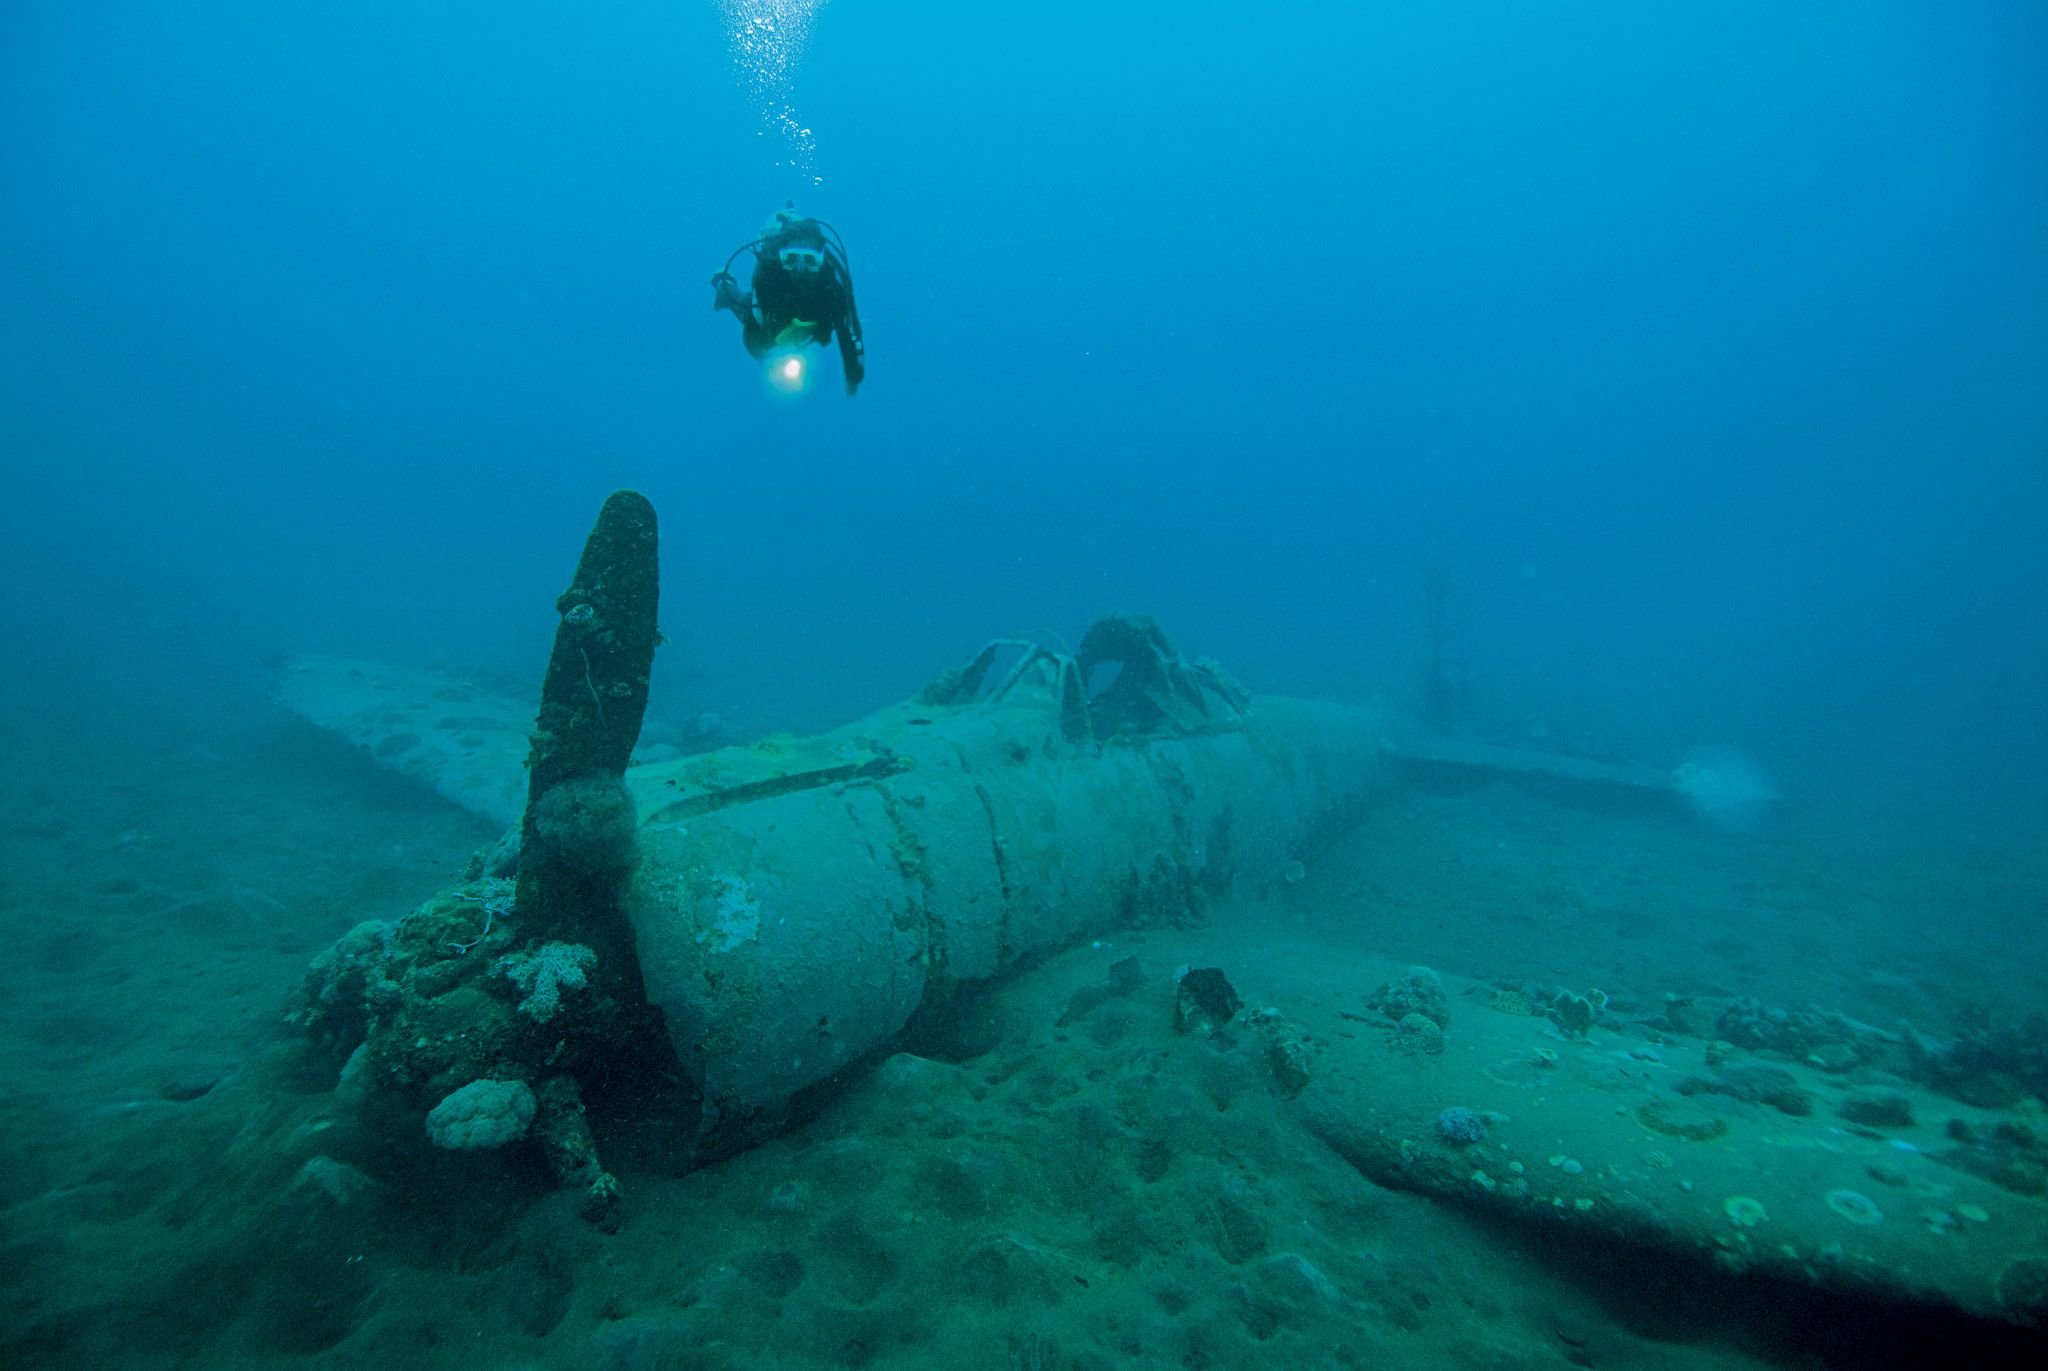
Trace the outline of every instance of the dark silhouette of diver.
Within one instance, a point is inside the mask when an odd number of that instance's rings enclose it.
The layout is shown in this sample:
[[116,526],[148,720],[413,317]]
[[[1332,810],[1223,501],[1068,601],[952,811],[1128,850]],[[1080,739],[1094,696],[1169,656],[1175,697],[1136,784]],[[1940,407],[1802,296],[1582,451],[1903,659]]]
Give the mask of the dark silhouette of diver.
[[[758,360],[777,348],[794,349],[814,342],[823,346],[837,336],[848,395],[854,394],[864,376],[862,335],[843,241],[833,227],[795,212],[792,201],[774,215],[759,237],[735,250],[724,267],[711,279],[715,289],[714,310],[729,310],[741,320],[746,351]],[[730,270],[736,260],[751,248],[755,258],[751,294],[740,290]]]

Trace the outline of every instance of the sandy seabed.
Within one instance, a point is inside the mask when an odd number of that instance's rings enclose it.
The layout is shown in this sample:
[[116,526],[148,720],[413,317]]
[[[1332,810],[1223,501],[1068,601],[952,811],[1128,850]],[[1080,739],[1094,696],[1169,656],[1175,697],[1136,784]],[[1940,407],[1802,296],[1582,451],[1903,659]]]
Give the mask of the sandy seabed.
[[[416,1145],[337,1147],[350,1125],[281,1020],[310,956],[360,920],[393,918],[449,882],[493,832],[279,715],[254,707],[117,721],[83,707],[33,726],[0,794],[0,1363],[25,1367],[481,1366],[610,1368],[875,1367],[1719,1367],[1878,1364],[1850,1321],[1868,1319],[1903,1357],[1912,1321],[1756,1281],[1708,1282],[1376,1184],[1289,1119],[1257,1053],[1172,1032],[1172,967],[1190,960],[1223,966],[1250,1004],[1283,1004],[1300,966],[1355,966],[1358,997],[1412,965],[1432,966],[1453,984],[1551,982],[1635,996],[1738,995],[1944,1030],[1972,1008],[2017,1017],[2048,982],[2041,814],[1805,793],[1756,835],[1561,804],[1498,784],[1402,792],[1310,860],[1302,880],[1233,893],[1201,929],[1111,933],[976,1000],[952,1042],[883,1062],[804,1127],[731,1160],[686,1174],[624,1127],[603,1139],[629,1198],[618,1234],[590,1229],[529,1156],[428,1156]],[[1136,992],[1073,1014],[1075,992],[1130,955],[1148,975]],[[319,1166],[338,1149],[369,1165]]]

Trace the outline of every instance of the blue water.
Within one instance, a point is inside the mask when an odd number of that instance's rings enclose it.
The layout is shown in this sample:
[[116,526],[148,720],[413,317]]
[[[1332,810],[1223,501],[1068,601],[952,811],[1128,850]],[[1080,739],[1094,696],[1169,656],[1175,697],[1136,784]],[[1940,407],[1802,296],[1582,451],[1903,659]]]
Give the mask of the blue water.
[[[1426,708],[1432,650],[1453,668],[1438,723],[1489,741],[1663,769],[1707,748],[1776,793],[1911,813],[1935,796],[1957,832],[1983,826],[2025,860],[1993,922],[2036,938],[2048,768],[2048,8],[1990,3],[1288,5],[875,0],[752,5],[809,30],[771,72],[733,43],[734,3],[139,4],[116,0],[10,0],[0,24],[0,748],[51,778],[73,753],[177,732],[199,765],[235,749],[192,723],[255,710],[278,655],[333,653],[537,681],[580,541],[608,491],[643,490],[664,520],[659,713],[718,712],[744,735],[822,728],[904,696],[993,636],[1050,630],[1072,641],[1100,613],[1139,610],[1261,690]],[[710,301],[709,275],[789,198],[844,233],[866,326],[868,381],[849,399],[826,352],[805,395],[777,397]],[[398,855],[386,901],[418,897],[478,834],[452,829],[434,859]]]
[[[807,176],[748,90],[715,5],[354,5],[321,14],[241,2],[190,13],[28,1],[0,20],[0,295],[9,627],[86,670],[100,651],[211,665],[303,648],[531,661],[578,536],[606,490],[636,485],[666,516],[669,673],[763,722],[822,720],[901,693],[985,636],[1138,607],[1261,684],[1338,695],[1406,684],[1422,566],[1445,563],[1468,604],[1473,701],[1499,724],[1685,733],[1766,750],[1800,748],[1823,717],[1841,744],[2040,758],[2048,351],[2046,20],[2026,7],[1451,5],[1411,13],[1332,7],[849,4],[819,9],[791,89],[816,146]],[[847,235],[869,336],[871,382],[851,403],[827,383],[798,406],[772,404],[705,282],[786,196]]]

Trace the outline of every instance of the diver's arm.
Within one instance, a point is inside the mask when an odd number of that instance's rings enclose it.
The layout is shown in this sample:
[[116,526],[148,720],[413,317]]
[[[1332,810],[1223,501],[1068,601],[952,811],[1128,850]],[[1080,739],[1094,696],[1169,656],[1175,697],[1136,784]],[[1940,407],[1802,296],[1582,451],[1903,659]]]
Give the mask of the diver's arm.
[[722,271],[712,277],[714,292],[713,311],[730,311],[744,322],[752,319],[754,311],[754,300],[750,294],[739,289],[737,283],[730,273]]

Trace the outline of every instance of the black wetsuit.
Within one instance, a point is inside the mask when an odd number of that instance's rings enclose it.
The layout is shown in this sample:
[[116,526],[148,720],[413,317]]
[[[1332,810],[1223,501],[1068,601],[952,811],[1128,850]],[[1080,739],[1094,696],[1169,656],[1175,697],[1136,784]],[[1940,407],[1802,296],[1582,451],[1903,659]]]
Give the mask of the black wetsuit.
[[[854,393],[864,376],[860,326],[848,274],[842,261],[815,230],[807,230],[804,220],[761,242],[752,279],[752,310],[744,326],[744,343],[750,354],[758,358],[774,347],[789,324],[801,320],[810,326],[803,336],[789,341],[829,343],[836,335],[849,394]],[[823,265],[817,272],[793,272],[782,266],[778,251],[791,245],[813,248],[823,254]]]

